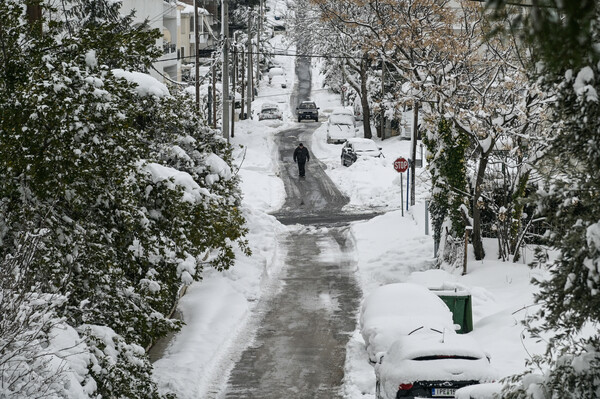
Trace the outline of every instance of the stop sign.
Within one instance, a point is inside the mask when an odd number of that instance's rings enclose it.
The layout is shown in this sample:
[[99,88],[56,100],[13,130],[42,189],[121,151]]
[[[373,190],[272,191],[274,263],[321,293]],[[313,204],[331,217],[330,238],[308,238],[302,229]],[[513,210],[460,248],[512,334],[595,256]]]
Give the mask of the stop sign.
[[400,157],[395,160],[393,165],[395,170],[400,173],[405,172],[408,168],[409,165],[407,160],[404,158]]

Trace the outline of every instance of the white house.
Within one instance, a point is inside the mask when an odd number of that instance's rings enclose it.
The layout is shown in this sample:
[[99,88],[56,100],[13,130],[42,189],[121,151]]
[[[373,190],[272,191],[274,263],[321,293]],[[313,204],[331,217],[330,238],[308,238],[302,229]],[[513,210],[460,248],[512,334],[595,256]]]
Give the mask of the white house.
[[[181,82],[185,74],[181,71],[189,71],[190,65],[194,63],[195,36],[194,29],[194,13],[193,0],[180,1],[172,0],[121,0],[122,5],[121,12],[126,15],[135,9],[135,15],[134,22],[139,23],[148,20],[151,29],[157,29],[162,33],[162,37],[157,40],[156,46],[164,51],[162,56],[155,62],[150,74],[161,81],[172,80]],[[200,35],[199,48],[201,49],[213,46],[216,39],[213,29],[216,19],[205,7],[199,7],[199,19],[198,23]],[[203,5],[207,3],[214,6],[215,0],[204,1]]]

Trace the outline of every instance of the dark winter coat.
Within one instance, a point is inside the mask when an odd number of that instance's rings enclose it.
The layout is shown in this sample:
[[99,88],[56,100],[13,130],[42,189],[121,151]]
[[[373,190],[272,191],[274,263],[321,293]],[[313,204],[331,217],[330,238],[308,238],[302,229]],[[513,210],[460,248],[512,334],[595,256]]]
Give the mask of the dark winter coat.
[[308,150],[306,147],[300,147],[298,146],[295,150],[293,156],[294,162],[303,163],[307,162],[310,158]]

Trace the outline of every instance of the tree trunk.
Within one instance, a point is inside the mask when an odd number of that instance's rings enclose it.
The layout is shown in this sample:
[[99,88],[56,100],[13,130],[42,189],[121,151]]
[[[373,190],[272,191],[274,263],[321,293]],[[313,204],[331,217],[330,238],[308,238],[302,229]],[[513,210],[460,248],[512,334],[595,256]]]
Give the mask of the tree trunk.
[[[481,210],[478,205],[478,200],[481,194],[481,187],[483,183],[485,173],[489,159],[489,151],[486,153],[482,153],[480,160],[475,183],[473,201],[473,219],[472,240],[475,259],[480,260],[484,259],[485,253],[482,242],[481,231]],[[490,148],[493,148],[493,144]]]
[[31,27],[32,32],[39,34],[37,35],[42,35],[42,25],[41,21],[42,17],[41,0],[28,0],[26,3],[26,12],[28,21]]
[[524,205],[521,199],[525,197],[527,184],[529,180],[530,172],[528,171],[519,177],[516,191],[513,196],[514,208],[512,215],[512,219],[510,235],[510,251],[513,255],[513,262],[517,262],[520,258],[519,247],[522,241],[519,239],[523,229],[521,221],[523,213]]
[[372,139],[371,125],[370,121],[371,117],[369,106],[368,98],[367,83],[367,72],[366,65],[364,57],[361,61],[360,68],[361,91],[360,95],[363,118],[364,138]]

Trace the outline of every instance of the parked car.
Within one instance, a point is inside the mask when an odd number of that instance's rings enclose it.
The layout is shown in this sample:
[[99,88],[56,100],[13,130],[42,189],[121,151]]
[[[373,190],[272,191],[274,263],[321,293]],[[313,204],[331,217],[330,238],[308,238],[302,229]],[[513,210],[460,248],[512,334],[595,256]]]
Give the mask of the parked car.
[[327,143],[339,144],[346,142],[347,139],[356,137],[357,129],[355,120],[353,115],[345,114],[338,114],[330,114],[327,124]]
[[383,157],[381,150],[373,140],[364,138],[349,138],[342,147],[341,158],[341,164],[344,166],[349,166],[355,162],[360,157]]
[[434,331],[455,331],[452,313],[442,299],[425,287],[417,284],[409,283],[395,283],[379,287],[366,297],[361,307],[360,324],[361,332],[370,361],[376,364],[379,354],[386,352],[398,338],[412,334],[421,334]]
[[271,67],[268,72],[269,83],[271,83],[272,79],[276,76],[284,76],[285,74],[283,68],[279,67]]
[[282,113],[277,105],[272,103],[266,103],[262,105],[261,110],[259,114],[259,122],[260,120],[264,120],[277,119],[282,120]]
[[495,381],[497,374],[490,364],[490,358],[471,336],[457,334],[452,331],[447,333],[430,332],[422,334],[411,334],[401,337],[393,343],[387,352],[380,356],[375,368],[376,378],[376,399],[421,398],[454,398],[457,389],[476,384]]
[[319,109],[313,101],[302,101],[296,109],[297,113],[298,121],[299,122],[304,119],[313,119],[316,123],[318,120],[319,115],[318,111]]
[[354,113],[352,109],[344,107],[337,107],[332,110],[331,115],[334,115],[341,114],[354,116]]
[[277,76],[273,76],[270,81],[271,86],[276,87],[286,88],[287,87],[287,83],[286,79],[284,75],[275,75]]

